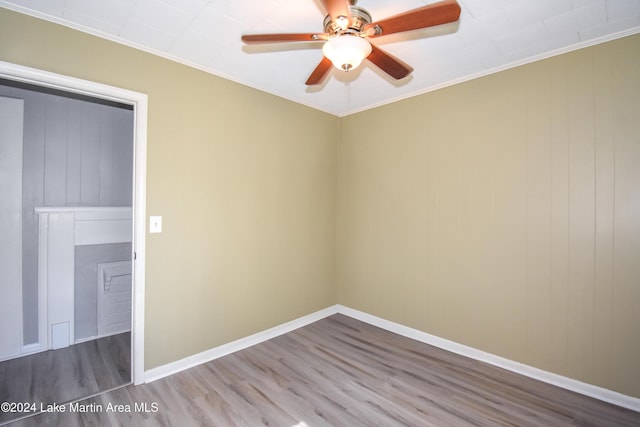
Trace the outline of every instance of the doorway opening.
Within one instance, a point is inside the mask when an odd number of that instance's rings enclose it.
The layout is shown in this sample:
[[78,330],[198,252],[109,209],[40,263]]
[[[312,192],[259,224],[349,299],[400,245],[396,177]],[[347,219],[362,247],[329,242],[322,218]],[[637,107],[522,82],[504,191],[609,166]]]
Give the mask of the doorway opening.
[[[75,110],[81,117],[50,125],[76,129],[76,145],[64,143],[64,151],[50,144],[51,151],[40,156],[64,159],[65,167],[37,165],[41,175],[28,186],[48,178],[61,182],[49,182],[49,193],[40,188],[30,188],[31,193],[42,194],[43,200],[29,212],[20,199],[21,215],[32,215],[27,219],[37,225],[35,231],[27,224],[15,235],[26,234],[32,238],[26,249],[35,250],[36,286],[23,282],[25,276],[33,275],[34,257],[22,257],[17,268],[22,283],[12,289],[17,292],[21,318],[14,321],[20,325],[17,329],[18,354],[7,353],[5,360],[18,356],[41,357],[59,347],[62,360],[75,358],[75,367],[84,365],[82,357],[116,361],[115,373],[108,376],[126,378],[125,383],[144,383],[144,306],[146,146],[147,96],[143,94],[8,63],[0,62],[0,86],[12,88],[14,94],[22,91],[33,90],[65,105],[67,110]],[[105,142],[88,141],[95,146],[84,147],[86,157],[82,159],[83,139],[78,130],[85,126],[89,128],[102,121],[115,126],[103,127]],[[96,391],[84,389],[84,395],[50,398],[57,404],[107,390],[102,388]],[[42,253],[56,238],[62,242],[64,250],[53,249],[49,251],[55,257],[47,264],[47,256]],[[109,141],[123,141],[123,135],[109,135],[122,131],[130,152],[116,150]],[[78,308],[74,301],[83,299],[96,310],[101,302],[100,314]],[[76,219],[67,227],[73,240],[65,239],[60,224],[69,223],[69,218]],[[78,281],[88,278],[98,281],[94,288],[78,285]],[[95,164],[94,157],[105,155],[110,168]],[[59,267],[64,257],[70,258],[70,267]],[[93,218],[99,226],[97,232],[89,227]],[[101,173],[105,185],[96,185],[92,180],[101,180]],[[44,244],[40,241],[43,231],[49,241]],[[11,396],[3,392],[3,401],[12,401]],[[72,349],[83,356],[65,354]],[[22,274],[23,267],[29,267],[30,274]],[[123,171],[129,174],[129,179],[123,181]],[[55,104],[49,116],[56,116]],[[91,273],[98,269],[103,278]],[[10,123],[16,115],[12,115],[6,118]],[[48,276],[44,284],[40,276]],[[91,194],[97,187],[99,195]],[[103,232],[106,223],[109,233]],[[49,356],[50,361],[59,356]]]

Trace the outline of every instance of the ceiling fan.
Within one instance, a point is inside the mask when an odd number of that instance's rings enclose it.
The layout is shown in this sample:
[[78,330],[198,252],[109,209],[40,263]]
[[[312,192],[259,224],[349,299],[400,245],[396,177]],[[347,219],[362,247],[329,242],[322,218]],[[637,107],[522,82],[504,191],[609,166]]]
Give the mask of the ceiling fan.
[[324,42],[323,49],[324,57],[306,81],[306,85],[317,85],[322,83],[331,69],[332,65],[341,70],[348,71],[354,69],[366,58],[396,80],[401,79],[412,73],[413,68],[370,42],[369,39],[402,32],[420,29],[453,22],[459,19],[461,9],[456,0],[446,0],[420,7],[373,23],[371,16],[367,10],[356,5],[357,0],[320,0],[328,13],[324,20],[325,33],[290,33],[243,35],[241,39],[246,44],[292,42]]

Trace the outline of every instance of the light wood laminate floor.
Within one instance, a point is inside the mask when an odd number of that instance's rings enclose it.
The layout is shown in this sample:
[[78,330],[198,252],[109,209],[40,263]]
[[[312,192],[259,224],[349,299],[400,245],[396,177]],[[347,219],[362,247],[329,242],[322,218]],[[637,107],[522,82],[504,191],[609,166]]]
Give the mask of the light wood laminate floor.
[[[65,403],[131,383],[130,332],[119,334],[77,344],[61,349],[46,351],[6,361],[0,363],[0,402],[33,403],[39,408],[43,405],[54,403]],[[23,415],[19,413],[0,411],[0,424]]]
[[15,423],[15,427],[36,425],[59,426],[198,426],[281,426],[285,427],[350,426],[640,426],[640,414],[561,389],[388,332],[342,315],[335,315],[266,342],[145,385],[124,387],[85,401],[71,413],[45,414]]

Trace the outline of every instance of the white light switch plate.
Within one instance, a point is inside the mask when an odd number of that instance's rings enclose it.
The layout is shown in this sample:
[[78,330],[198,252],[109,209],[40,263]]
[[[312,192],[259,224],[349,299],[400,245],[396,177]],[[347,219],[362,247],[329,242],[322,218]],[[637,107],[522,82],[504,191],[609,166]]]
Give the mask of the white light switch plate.
[[160,216],[150,216],[149,223],[149,232],[152,233],[161,233],[162,231],[162,217]]

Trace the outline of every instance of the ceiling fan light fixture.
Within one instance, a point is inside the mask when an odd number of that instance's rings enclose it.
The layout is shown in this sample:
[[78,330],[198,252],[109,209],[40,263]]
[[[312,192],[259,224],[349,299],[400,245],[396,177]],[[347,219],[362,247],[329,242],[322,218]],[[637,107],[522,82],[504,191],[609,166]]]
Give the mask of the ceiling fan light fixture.
[[349,71],[357,68],[366,57],[371,53],[372,49],[371,44],[363,38],[356,35],[344,34],[335,37],[325,42],[322,50],[325,57],[329,59],[336,68],[343,71]]
[[357,0],[315,0],[320,2],[327,13],[323,21],[324,33],[288,33],[243,35],[241,39],[245,44],[323,41],[323,58],[305,82],[306,86],[320,85],[330,73],[332,66],[344,72],[357,68],[365,58],[393,79],[398,80],[405,78],[413,71],[412,67],[375,45],[369,43],[368,39],[432,27],[458,21],[462,10],[456,0],[441,0],[418,7],[382,20],[374,21],[367,10],[356,5]]

